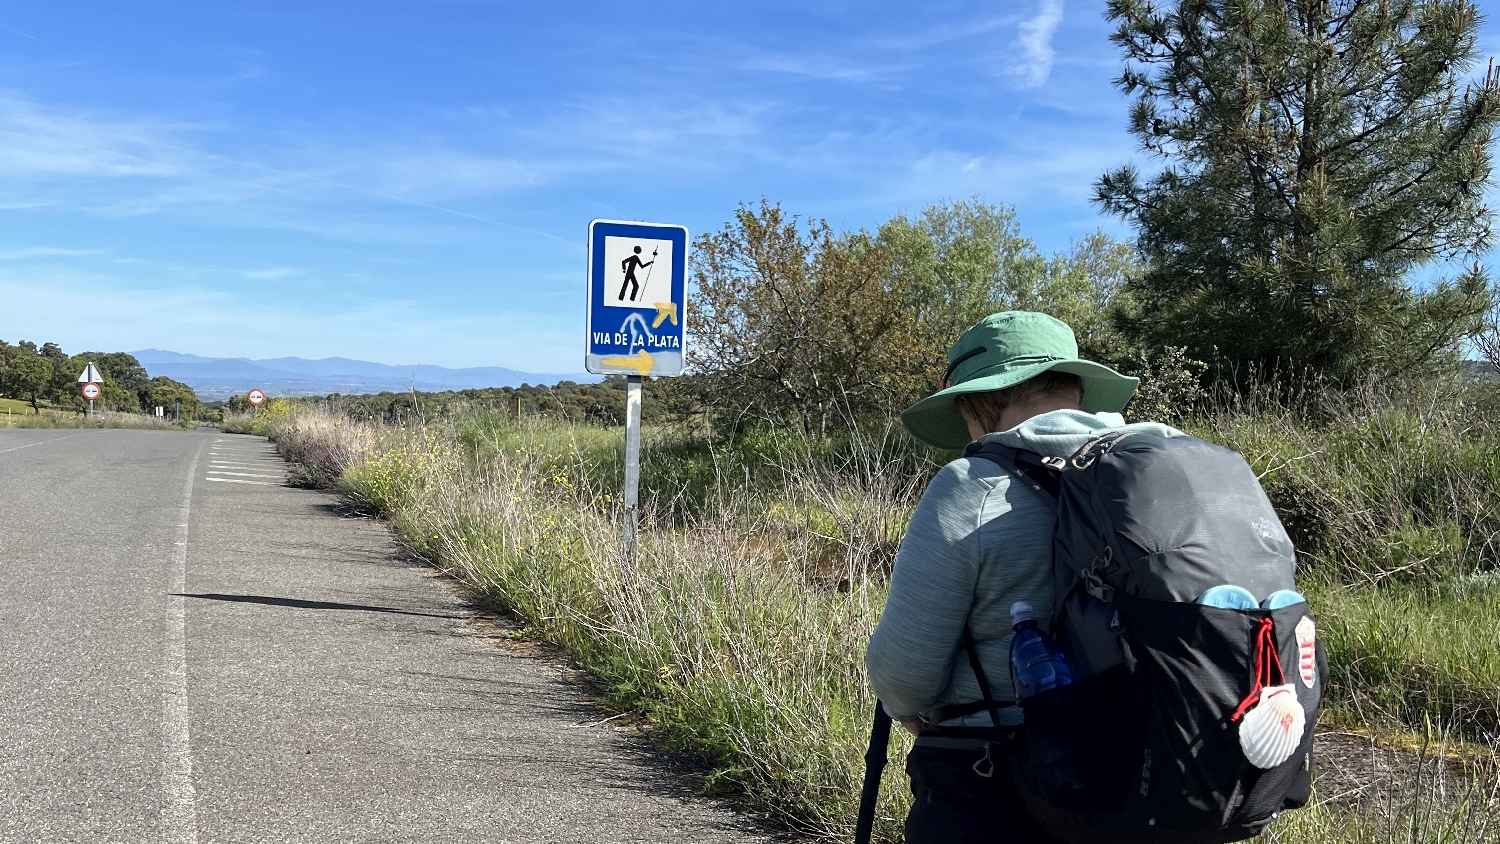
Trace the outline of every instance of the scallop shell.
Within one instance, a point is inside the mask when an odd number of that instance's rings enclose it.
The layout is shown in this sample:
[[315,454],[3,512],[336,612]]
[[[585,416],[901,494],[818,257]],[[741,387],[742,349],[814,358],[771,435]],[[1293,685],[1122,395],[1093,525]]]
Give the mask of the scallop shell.
[[1240,725],[1240,743],[1247,759],[1255,766],[1264,769],[1275,767],[1288,759],[1302,741],[1306,720],[1305,711],[1297,698],[1294,685],[1288,684],[1264,688],[1256,705],[1245,714]]

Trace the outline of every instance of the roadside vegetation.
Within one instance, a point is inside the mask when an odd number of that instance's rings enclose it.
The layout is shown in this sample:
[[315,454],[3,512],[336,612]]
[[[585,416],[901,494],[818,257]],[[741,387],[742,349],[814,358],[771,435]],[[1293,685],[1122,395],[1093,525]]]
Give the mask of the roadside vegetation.
[[[661,744],[705,763],[708,787],[742,791],[803,834],[846,838],[852,821],[872,701],[862,671],[863,646],[879,615],[893,553],[924,482],[946,456],[918,448],[888,428],[815,440],[787,430],[763,429],[720,444],[666,425],[648,429],[643,460],[644,522],[639,556],[628,570],[620,552],[618,496],[623,443],[619,430],[479,410],[395,426],[353,419],[335,404],[281,400],[267,405],[253,428],[274,438],[304,483],[334,486],[352,502],[389,520],[413,551],[472,587],[483,601],[523,621],[531,635],[563,645],[592,675],[609,706],[642,715]],[[1332,396],[1323,399],[1318,422],[1298,417],[1287,407],[1221,408],[1181,423],[1197,434],[1240,448],[1253,461],[1304,549],[1303,587],[1313,599],[1333,667],[1328,727],[1380,736],[1387,747],[1429,744],[1425,754],[1354,780],[1364,789],[1322,793],[1319,809],[1289,815],[1270,840],[1289,842],[1480,841],[1491,811],[1498,811],[1494,751],[1500,716],[1500,579],[1493,577],[1500,540],[1500,427],[1494,404],[1451,402],[1472,388],[1455,383],[1426,397]],[[896,840],[906,798],[898,763],[887,778],[881,813],[884,840]],[[1343,754],[1332,763],[1345,771],[1372,764],[1366,756]],[[1395,452],[1357,445],[1405,436]],[[1362,402],[1385,402],[1383,415]]]
[[30,405],[0,398],[0,428],[56,429],[69,428],[122,428],[168,430],[182,430],[191,428],[195,423],[189,420],[174,422],[170,417],[159,418],[138,413],[130,413],[107,410],[97,410],[91,418],[82,411],[62,410],[44,406],[34,410]]

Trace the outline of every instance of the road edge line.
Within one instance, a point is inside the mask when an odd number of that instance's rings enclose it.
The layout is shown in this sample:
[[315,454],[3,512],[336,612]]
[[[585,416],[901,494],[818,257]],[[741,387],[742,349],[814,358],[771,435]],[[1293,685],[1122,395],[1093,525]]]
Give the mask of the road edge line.
[[210,439],[205,438],[190,462],[178,515],[177,532],[171,555],[165,626],[165,681],[163,691],[163,746],[161,836],[162,844],[197,844],[196,796],[193,780],[193,766],[187,693],[185,591],[187,548],[192,500],[196,477],[196,468]]

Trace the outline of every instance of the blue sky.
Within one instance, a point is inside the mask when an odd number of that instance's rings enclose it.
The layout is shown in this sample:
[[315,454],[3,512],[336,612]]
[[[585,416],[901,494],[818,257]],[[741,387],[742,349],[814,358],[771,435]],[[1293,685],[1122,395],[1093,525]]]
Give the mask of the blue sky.
[[576,372],[582,368],[584,236],[592,217],[684,223],[694,234],[722,226],[737,203],[765,196],[842,228],[865,227],[944,198],[974,196],[1016,206],[1025,232],[1049,252],[1098,227],[1126,234],[1086,201],[1094,177],[1133,156],[1124,102],[1109,84],[1119,68],[1097,0],[1021,0],[1004,3],[790,3],[220,2],[194,3],[0,3],[0,339],[58,340],[70,351],[156,347],[216,356],[346,356],[394,364],[497,365],[535,372]]

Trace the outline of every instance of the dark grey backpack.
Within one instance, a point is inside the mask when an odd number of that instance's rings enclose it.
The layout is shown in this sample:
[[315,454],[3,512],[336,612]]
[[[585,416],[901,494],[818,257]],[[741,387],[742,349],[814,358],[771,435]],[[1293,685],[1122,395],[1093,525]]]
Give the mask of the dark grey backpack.
[[[1192,437],[1110,433],[1089,442],[1069,460],[1043,457],[996,444],[971,445],[965,455],[997,462],[1038,495],[1057,502],[1054,566],[1056,596],[1050,631],[1071,664],[1074,681],[1021,702],[1026,720],[1010,757],[1018,784],[1035,818],[1053,835],[1072,844],[1212,844],[1243,840],[1259,834],[1281,810],[1303,806],[1310,796],[1313,733],[1327,668],[1306,602],[1273,610],[1231,610],[1194,603],[1211,586],[1241,585],[1259,598],[1293,586],[1294,549],[1252,469],[1239,454]],[[1239,742],[1240,717],[1257,701],[1261,687],[1291,684],[1307,717],[1300,743],[1287,760],[1267,770],[1252,766]],[[981,688],[998,724],[988,683],[980,670]]]

